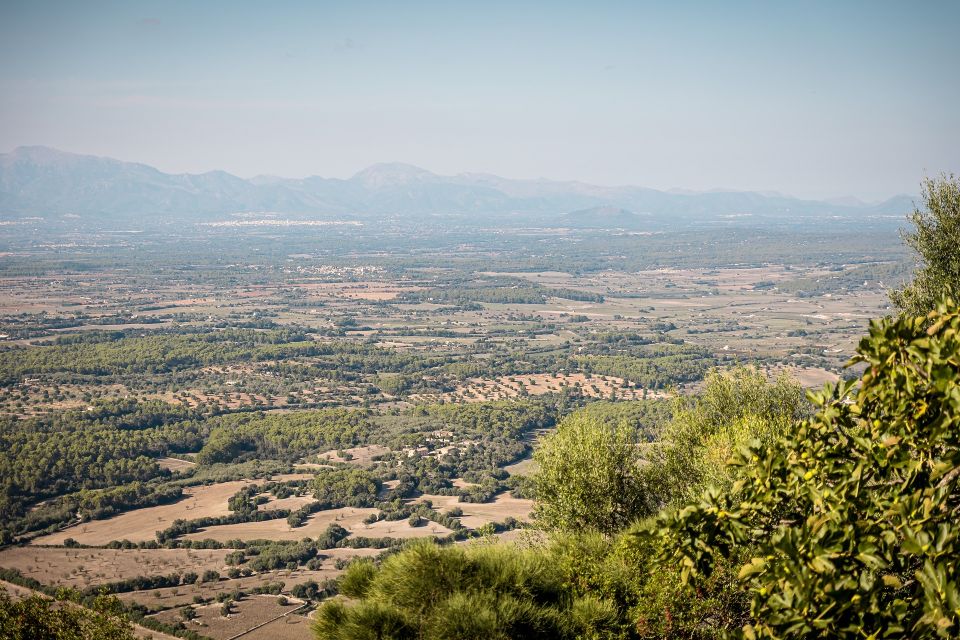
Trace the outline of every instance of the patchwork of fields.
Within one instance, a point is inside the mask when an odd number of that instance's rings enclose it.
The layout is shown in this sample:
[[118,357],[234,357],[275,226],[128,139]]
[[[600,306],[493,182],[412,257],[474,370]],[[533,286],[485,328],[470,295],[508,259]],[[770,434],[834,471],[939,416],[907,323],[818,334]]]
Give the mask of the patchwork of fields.
[[309,639],[313,607],[336,591],[336,578],[357,559],[376,559],[419,537],[455,544],[533,536],[536,442],[568,413],[584,405],[654,407],[630,413],[647,440],[657,435],[657,419],[674,398],[696,391],[710,370],[750,362],[772,377],[786,372],[810,388],[838,378],[869,318],[883,314],[901,256],[895,251],[869,249],[870,238],[805,237],[803,257],[773,234],[744,247],[741,238],[708,232],[685,236],[532,229],[494,241],[475,230],[450,235],[457,251],[389,230],[374,241],[342,244],[349,228],[303,238],[282,230],[283,252],[274,237],[236,236],[226,229],[206,228],[174,245],[150,235],[117,249],[108,233],[53,250],[29,235],[13,240],[22,268],[0,261],[0,467],[11,480],[0,502],[3,543],[0,567],[11,581],[93,591],[109,587],[129,609],[162,625],[154,637],[190,630],[212,639]]

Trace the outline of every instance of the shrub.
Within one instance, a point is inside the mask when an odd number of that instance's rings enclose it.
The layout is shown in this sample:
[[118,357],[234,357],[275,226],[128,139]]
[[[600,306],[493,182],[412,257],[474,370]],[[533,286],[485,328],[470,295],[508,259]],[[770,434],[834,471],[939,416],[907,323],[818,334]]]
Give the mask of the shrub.
[[636,431],[624,422],[613,427],[586,415],[573,414],[562,421],[556,432],[543,439],[535,454],[539,469],[535,478],[538,501],[535,508],[535,517],[545,528],[561,530],[591,529],[610,534],[622,529],[644,512],[642,479]]
[[672,416],[663,427],[658,441],[650,447],[646,456],[650,464],[644,468],[647,512],[653,513],[670,504],[685,503],[698,496],[709,485],[724,491],[730,489],[738,470],[726,464],[734,451],[751,440],[757,439],[766,444],[773,442],[809,412],[809,405],[799,384],[785,375],[770,383],[762,372],[746,367],[738,367],[728,371],[711,373],[705,380],[702,391],[695,395],[678,399],[673,408]]
[[5,638],[53,638],[121,640],[134,640],[135,636],[129,624],[117,615],[121,608],[119,601],[112,597],[97,597],[91,601],[89,607],[82,607],[71,604],[60,604],[48,598],[35,595],[13,602],[4,589],[0,589],[0,635]]
[[857,389],[853,380],[840,383],[812,396],[819,408],[816,415],[772,445],[754,441],[737,452],[734,462],[742,474],[730,492],[707,491],[700,501],[660,519],[670,562],[680,561],[686,577],[697,579],[710,576],[720,561],[748,551],[751,557],[738,576],[752,598],[753,623],[744,629],[747,637],[781,638],[956,637],[960,632],[960,331],[960,306],[948,299],[927,316],[874,321],[854,360],[867,366]]
[[317,612],[317,628],[319,636],[331,640],[350,640],[373,637],[408,638],[545,638],[614,637],[623,630],[614,604],[601,602],[596,596],[579,596],[559,563],[541,550],[521,550],[509,545],[474,545],[466,547],[442,547],[430,541],[416,541],[405,549],[385,559],[379,569],[370,561],[356,561],[340,581],[341,592],[359,601],[347,607],[341,601],[327,601]]

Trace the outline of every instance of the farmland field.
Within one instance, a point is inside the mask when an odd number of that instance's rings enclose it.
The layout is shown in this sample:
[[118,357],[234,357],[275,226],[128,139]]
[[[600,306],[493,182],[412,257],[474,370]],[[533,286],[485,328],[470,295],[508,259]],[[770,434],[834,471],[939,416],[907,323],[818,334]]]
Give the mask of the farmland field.
[[117,581],[144,575],[156,575],[177,571],[203,571],[208,569],[221,570],[225,565],[225,550],[183,549],[145,549],[141,550],[87,549],[25,546],[8,548],[0,552],[0,566],[16,570],[45,584],[83,588],[100,583]]
[[[632,235],[570,230],[533,230],[492,241],[484,230],[469,229],[427,242],[408,230],[340,229],[330,238],[280,231],[270,237],[224,227],[203,227],[172,245],[167,232],[146,234],[104,260],[109,234],[88,236],[77,248],[52,250],[25,229],[4,240],[19,258],[0,260],[0,413],[8,449],[16,448],[21,471],[4,498],[6,548],[0,551],[0,568],[50,587],[113,588],[124,605],[145,612],[169,633],[190,631],[219,640],[255,628],[243,638],[308,638],[313,607],[336,590],[335,580],[355,558],[376,558],[418,538],[463,545],[479,539],[532,539],[534,449],[564,415],[592,403],[661,407],[698,390],[711,370],[749,362],[772,378],[786,372],[810,388],[838,379],[869,318],[885,313],[888,287],[901,273],[902,254],[889,247],[890,229],[839,238],[810,234],[800,237],[807,255],[772,235],[742,232]],[[361,249],[343,252],[340,233],[355,239]],[[409,246],[383,253],[399,237]],[[641,426],[652,437],[656,421]]]
[[82,545],[102,545],[115,540],[126,540],[137,542],[153,539],[157,530],[164,529],[179,517],[188,519],[230,514],[226,500],[249,482],[234,481],[187,489],[185,499],[173,504],[169,504],[130,511],[108,519],[79,524],[57,533],[35,539],[34,544],[46,545],[61,544],[70,537]]

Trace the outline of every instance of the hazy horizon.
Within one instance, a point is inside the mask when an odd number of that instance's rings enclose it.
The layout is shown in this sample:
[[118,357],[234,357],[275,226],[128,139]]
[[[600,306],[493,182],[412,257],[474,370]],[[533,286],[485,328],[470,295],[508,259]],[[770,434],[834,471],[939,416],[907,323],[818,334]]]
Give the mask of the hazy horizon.
[[[576,179],[555,179],[548,176],[526,177],[519,177],[489,172],[467,172],[449,173],[435,171],[430,168],[399,160],[374,162],[345,175],[330,175],[310,174],[294,176],[283,175],[273,172],[267,172],[250,175],[230,174],[248,181],[266,178],[275,178],[283,180],[296,180],[310,178],[318,178],[348,180],[366,171],[380,167],[403,166],[424,171],[440,178],[452,177],[487,176],[513,181],[543,181],[549,183],[578,183],[586,186],[606,188],[652,188],[647,185],[632,183],[606,184],[594,183]],[[166,171],[135,158],[123,158],[90,154],[79,151],[39,145],[22,145],[9,150],[0,150],[0,155],[10,155],[24,149],[44,149],[71,155],[109,159],[129,164],[139,164],[160,170],[169,175],[191,175],[195,176],[223,171],[221,167],[213,167],[208,170],[180,172]],[[794,194],[778,190],[738,190],[720,186],[702,189],[692,189],[681,186],[662,189],[655,189],[665,193],[688,194],[733,193],[758,193],[789,198],[805,199]],[[852,198],[865,205],[878,204],[902,196],[917,197],[917,192],[893,194],[886,198],[868,200],[845,194],[821,199],[813,197],[809,200],[841,200]]]
[[960,84],[949,80],[960,58],[960,41],[954,37],[960,5],[943,1],[916,8],[884,3],[809,4],[793,7],[748,3],[720,6],[696,2],[667,7],[610,2],[588,7],[559,2],[546,8],[495,3],[470,8],[424,3],[286,4],[282,11],[248,3],[190,5],[185,3],[14,3],[0,7],[0,150],[31,144],[147,164],[169,173],[200,173],[219,169],[246,178],[257,175],[347,177],[376,162],[403,162],[440,174],[489,173],[516,179],[574,180],[601,185],[634,185],[658,189],[773,191],[816,200],[850,195],[869,202],[918,192],[922,176],[960,170],[960,129],[953,112],[960,99]]

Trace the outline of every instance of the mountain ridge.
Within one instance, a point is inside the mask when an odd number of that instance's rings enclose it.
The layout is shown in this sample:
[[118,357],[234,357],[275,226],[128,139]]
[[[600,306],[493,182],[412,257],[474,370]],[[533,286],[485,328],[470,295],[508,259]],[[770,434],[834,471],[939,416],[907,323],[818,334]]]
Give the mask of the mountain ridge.
[[67,152],[43,146],[27,146],[0,155],[0,217],[76,214],[105,216],[148,215],[204,219],[231,213],[257,211],[296,215],[367,216],[516,216],[554,217],[611,207],[636,215],[675,216],[789,215],[798,216],[864,213],[868,215],[903,214],[912,210],[912,197],[899,195],[873,206],[846,198],[829,201],[808,200],[776,194],[734,190],[702,192],[664,191],[632,185],[602,186],[576,181],[510,179],[488,173],[463,173],[447,177],[414,165],[397,162],[373,164],[348,178],[257,176],[248,180],[218,169],[202,173],[165,173],[147,164]]

